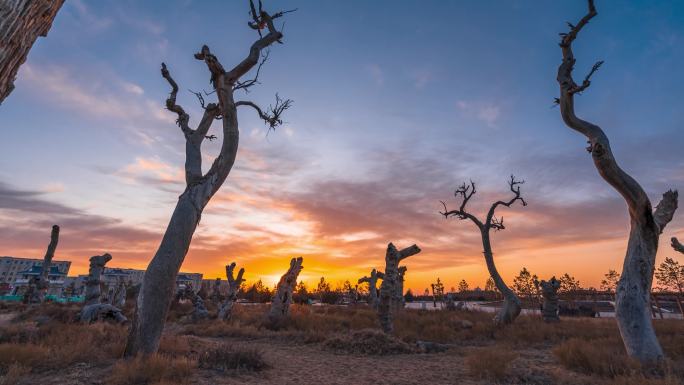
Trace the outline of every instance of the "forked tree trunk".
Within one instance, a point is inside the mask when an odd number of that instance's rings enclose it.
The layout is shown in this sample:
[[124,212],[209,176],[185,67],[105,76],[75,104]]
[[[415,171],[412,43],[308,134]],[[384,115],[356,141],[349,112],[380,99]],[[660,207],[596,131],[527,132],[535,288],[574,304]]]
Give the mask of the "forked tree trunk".
[[378,315],[383,331],[388,334],[393,333],[393,313],[396,303],[392,300],[395,298],[399,279],[399,264],[402,260],[411,256],[417,254],[422,250],[415,244],[399,251],[392,243],[388,243],[385,259],[386,264],[383,281],[380,288],[378,311]]
[[540,284],[542,291],[543,300],[542,311],[542,317],[545,322],[556,322],[560,321],[558,312],[559,306],[558,291],[560,287],[560,283],[554,276],[548,281],[542,280]]
[[[282,123],[278,115],[290,105],[290,100],[271,109],[272,116],[265,113],[251,101],[234,101],[234,90],[255,84],[257,80],[240,83],[240,78],[259,63],[261,51],[282,38],[282,33],[276,30],[270,16],[265,12],[253,16],[268,27],[268,33],[253,44],[247,57],[230,71],[226,71],[206,45],[195,55],[196,59],[204,61],[211,73],[211,82],[218,99],[218,105],[211,103],[205,107],[201,97],[204,114],[197,128],[193,130],[189,126],[189,115],[176,102],[178,86],[162,62],[162,75],[171,86],[172,92],[166,103],[167,108],[178,115],[177,122],[186,139],[186,161],[185,165],[186,189],[180,196],[160,245],[146,271],[137,301],[135,314],[124,355],[129,358],[139,353],[150,354],[157,351],[170,304],[173,298],[176,277],[187,252],[204,208],[225,181],[235,162],[239,138],[237,106],[249,106],[254,108],[262,119],[272,128]],[[218,118],[222,119],[223,137],[221,150],[207,173],[203,175],[201,146],[213,121]]]
[[373,269],[370,274],[370,276],[363,277],[358,280],[358,284],[364,283],[364,282],[368,283],[369,287],[369,296],[368,303],[372,308],[377,309],[379,296],[378,297],[378,292],[377,283],[378,279],[384,277],[383,273],[379,272],[375,269]]
[[293,301],[292,297],[294,289],[297,284],[297,277],[303,268],[302,264],[303,260],[302,256],[297,258],[291,258],[290,267],[286,273],[281,278],[278,283],[276,292],[273,298],[267,321],[269,326],[276,328],[282,325],[289,315],[289,308]]
[[234,262],[226,266],[226,274],[228,282],[228,291],[224,301],[219,308],[218,317],[220,319],[226,321],[230,320],[233,307],[237,299],[237,295],[240,289],[241,284],[245,281],[243,278],[244,268],[240,269],[236,277],[234,275],[234,270],[236,266],[236,262]]
[[0,105],[14,88],[14,81],[20,66],[24,63],[31,48],[39,36],[46,36],[58,11],[63,4],[65,0],[0,0]]
[[558,70],[557,80],[560,87],[559,103],[562,117],[566,125],[584,135],[590,144],[587,150],[591,153],[595,166],[601,177],[621,195],[627,203],[630,219],[630,233],[621,277],[618,284],[616,296],[616,320],[628,355],[647,365],[656,364],[662,361],[664,355],[655,333],[651,316],[650,296],[659,237],[664,228],[671,220],[677,205],[677,192],[669,191],[664,194],[663,198],[654,211],[647,195],[638,182],[620,168],[612,153],[608,138],[600,127],[577,117],[574,110],[574,95],[587,89],[590,84],[590,76],[597,70],[601,63],[597,63],[581,85],[576,84],[572,76],[575,60],[572,48],[572,43],[580,31],[597,13],[592,0],[589,0],[589,11],[571,31],[563,36],[561,43],[563,60]]

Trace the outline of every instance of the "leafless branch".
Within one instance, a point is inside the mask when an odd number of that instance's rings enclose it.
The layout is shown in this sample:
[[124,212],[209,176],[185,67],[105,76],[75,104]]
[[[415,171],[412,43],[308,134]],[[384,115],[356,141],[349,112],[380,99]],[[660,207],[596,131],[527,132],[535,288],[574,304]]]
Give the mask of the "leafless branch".
[[446,218],[453,216],[460,220],[469,219],[475,223],[478,228],[482,228],[482,223],[473,215],[466,211],[466,206],[468,202],[476,192],[476,187],[474,182],[471,180],[469,186],[464,182],[459,188],[454,191],[454,196],[458,198],[459,196],[463,198],[458,210],[448,210],[446,203],[442,201],[440,201],[444,207],[444,211],[439,213]]
[[269,105],[269,109],[266,113],[256,104],[250,101],[239,101],[234,104],[237,106],[249,106],[255,109],[262,120],[269,125],[269,129],[274,129],[283,123],[281,116],[283,112],[291,107],[293,101],[289,99],[282,100],[277,93],[276,96],[276,101],[275,105]]
[[680,243],[676,237],[672,237],[671,240],[671,245],[675,251],[677,251],[681,253],[684,253],[684,245]]
[[171,111],[178,115],[176,122],[186,136],[191,134],[192,130],[188,127],[189,120],[189,116],[180,105],[176,104],[176,99],[179,87],[171,75],[164,62],[161,65],[161,74],[167,81],[170,85],[172,89],[170,95],[166,101],[166,108]]
[[233,88],[234,91],[242,88],[245,92],[249,92],[249,88],[259,83],[258,79],[261,69],[264,64],[268,59],[271,50],[265,50],[261,55],[261,60],[258,65],[254,78],[243,82],[237,81],[235,86]]

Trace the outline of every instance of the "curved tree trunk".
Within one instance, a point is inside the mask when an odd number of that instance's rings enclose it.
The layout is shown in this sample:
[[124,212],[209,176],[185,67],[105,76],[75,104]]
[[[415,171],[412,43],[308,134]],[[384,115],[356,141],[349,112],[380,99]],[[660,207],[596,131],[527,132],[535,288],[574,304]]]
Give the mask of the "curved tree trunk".
[[521,301],[513,291],[506,285],[495,266],[489,235],[489,228],[483,228],[481,232],[481,236],[484,249],[484,255],[488,271],[494,282],[497,288],[502,295],[504,300],[501,308],[494,319],[495,324],[500,325],[506,325],[512,323],[519,315],[521,311]]
[[394,312],[393,299],[395,298],[399,277],[398,265],[402,260],[411,256],[417,254],[422,250],[415,244],[400,251],[390,242],[387,248],[385,259],[386,265],[382,284],[381,284],[379,296],[378,315],[383,331],[388,334],[393,333],[393,310]]
[[[265,113],[254,103],[247,101],[234,101],[234,90],[241,88],[246,88],[256,83],[256,79],[240,83],[240,78],[259,63],[261,51],[282,38],[283,34],[275,29],[271,16],[262,11],[259,15],[253,15],[254,19],[264,23],[269,33],[253,43],[248,56],[230,71],[225,71],[221,64],[206,45],[194,56],[198,60],[204,61],[211,74],[211,82],[218,99],[218,105],[211,103],[204,107],[203,98],[199,97],[204,110],[204,114],[197,128],[193,130],[189,126],[190,116],[176,102],[176,96],[179,88],[163,62],[162,75],[173,89],[165,107],[178,115],[177,122],[186,139],[186,160],[185,164],[186,188],[178,201],[160,245],[146,271],[136,304],[136,310],[124,355],[129,358],[139,353],[148,354],[157,352],[166,317],[174,294],[176,277],[186,255],[205,206],[223,184],[231,170],[236,158],[239,139],[237,106],[249,106],[254,108],[262,119],[272,128],[282,123],[279,116],[292,102],[278,99],[275,107],[271,107],[271,114]],[[203,175],[201,145],[215,119],[221,119],[223,138],[221,150],[207,173]]]
[[42,303],[49,289],[50,282],[49,277],[49,273],[51,269],[52,260],[59,240],[59,231],[60,229],[58,225],[53,225],[51,233],[51,239],[46,251],[43,262],[41,275],[37,285],[37,301]]
[[267,318],[268,326],[275,328],[277,328],[281,326],[287,318],[289,314],[289,307],[293,301],[292,295],[295,287],[297,284],[297,277],[303,268],[302,264],[303,260],[302,256],[297,258],[291,258],[290,267],[286,273],[281,278],[278,283],[276,292],[273,298],[270,310]]
[[622,274],[619,281],[616,294],[616,320],[628,355],[637,359],[643,364],[659,363],[664,356],[653,327],[650,308],[650,295],[659,236],[666,225],[671,220],[677,205],[677,192],[667,191],[654,211],[647,195],[637,181],[620,168],[612,153],[608,138],[600,127],[577,117],[574,110],[574,95],[587,89],[590,85],[590,77],[598,69],[602,62],[598,62],[580,85],[576,84],[572,76],[575,60],[571,45],[581,30],[597,13],[592,0],[589,0],[589,11],[569,33],[564,35],[560,45],[563,53],[563,60],[558,70],[557,80],[560,87],[560,96],[558,100],[563,120],[567,126],[584,135],[590,144],[587,150],[591,153],[594,164],[601,177],[621,195],[627,204],[630,218],[630,232]]
[[14,88],[14,81],[20,67],[25,61],[30,50],[39,36],[46,36],[57,13],[63,4],[65,0],[0,0],[0,105]]

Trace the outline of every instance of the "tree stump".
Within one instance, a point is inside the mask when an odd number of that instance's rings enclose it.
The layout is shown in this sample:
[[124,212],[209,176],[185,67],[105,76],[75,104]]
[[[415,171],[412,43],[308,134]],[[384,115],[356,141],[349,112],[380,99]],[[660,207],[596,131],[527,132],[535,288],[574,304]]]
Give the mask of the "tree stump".
[[542,290],[543,301],[542,312],[542,317],[545,322],[560,322],[559,313],[559,301],[557,293],[560,287],[560,282],[554,276],[548,281],[542,280],[539,284]]
[[303,260],[302,256],[297,258],[291,258],[290,267],[286,273],[281,278],[277,286],[276,292],[273,298],[271,307],[267,319],[267,326],[277,328],[283,324],[289,314],[289,307],[292,302],[292,294],[297,283],[297,277],[303,268],[302,264]]

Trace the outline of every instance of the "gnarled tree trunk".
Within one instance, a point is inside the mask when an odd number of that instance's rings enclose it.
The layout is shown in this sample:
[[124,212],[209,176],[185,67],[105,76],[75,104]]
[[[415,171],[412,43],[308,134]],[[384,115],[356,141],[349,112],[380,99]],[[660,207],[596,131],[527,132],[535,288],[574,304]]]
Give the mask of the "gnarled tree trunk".
[[302,264],[303,260],[302,256],[297,258],[291,258],[290,267],[286,273],[281,278],[278,283],[276,292],[273,298],[267,320],[269,326],[276,328],[283,324],[289,314],[289,307],[293,301],[292,296],[294,289],[297,284],[297,277],[303,268]]
[[375,309],[377,309],[379,296],[378,297],[378,293],[377,282],[380,277],[381,280],[384,275],[382,272],[379,272],[375,269],[373,269],[370,274],[370,276],[363,277],[358,280],[358,284],[362,283],[367,282],[369,286],[369,299],[368,301],[369,305]]
[[386,333],[393,333],[393,312],[397,303],[393,301],[396,297],[396,293],[399,279],[399,264],[402,260],[411,256],[417,254],[422,250],[415,244],[399,251],[392,243],[388,243],[385,259],[386,264],[383,281],[380,288],[378,311],[378,315],[382,329]]
[[502,206],[509,207],[517,201],[521,202],[523,206],[526,206],[526,201],[521,197],[520,186],[525,181],[519,181],[512,175],[509,184],[510,190],[515,195],[507,201],[498,201],[492,204],[483,223],[477,217],[466,211],[466,206],[468,202],[476,192],[476,188],[475,183],[471,181],[469,186],[464,183],[455,192],[455,196],[459,196],[464,197],[459,209],[448,211],[445,203],[442,201],[445,211],[441,213],[446,218],[453,216],[461,220],[467,219],[472,221],[480,231],[486,265],[489,273],[497,289],[502,295],[504,300],[502,307],[494,318],[495,325],[506,325],[511,323],[517,318],[521,311],[521,301],[517,296],[506,284],[499,273],[495,265],[493,257],[493,253],[490,240],[490,233],[491,229],[500,230],[504,230],[503,216],[500,220],[495,217],[495,212],[498,206]]
[[587,89],[590,85],[590,78],[603,62],[597,62],[580,85],[576,84],[572,75],[575,60],[572,48],[572,44],[583,27],[597,14],[593,0],[589,0],[588,12],[576,26],[571,25],[570,32],[562,35],[561,47],[563,59],[558,71],[557,81],[560,87],[560,96],[558,100],[563,120],[567,126],[584,135],[590,144],[587,150],[591,153],[595,166],[601,177],[621,195],[627,204],[630,218],[630,232],[622,273],[618,284],[616,296],[616,320],[628,355],[639,360],[643,364],[657,364],[663,359],[664,355],[653,328],[650,309],[650,296],[659,237],[664,228],[671,220],[677,205],[677,192],[667,191],[654,211],[648,197],[638,182],[620,168],[612,153],[608,138],[600,127],[577,117],[574,110],[574,95]]
[[[189,115],[176,102],[178,86],[162,62],[162,75],[173,89],[166,103],[167,108],[178,115],[177,123],[186,139],[186,160],[185,164],[186,186],[178,201],[158,250],[147,268],[138,297],[135,314],[124,355],[130,357],[139,353],[148,354],[157,352],[164,324],[174,293],[176,277],[187,252],[204,208],[225,181],[235,162],[239,138],[237,106],[248,106],[254,108],[271,129],[282,123],[280,114],[291,105],[291,100],[282,101],[278,97],[276,104],[266,113],[251,101],[234,101],[234,90],[245,89],[257,83],[257,79],[240,82],[241,77],[258,64],[261,51],[282,38],[282,33],[276,30],[272,19],[283,15],[278,13],[271,16],[261,9],[258,15],[253,11],[252,18],[267,29],[268,33],[253,44],[247,57],[230,71],[225,71],[218,58],[211,53],[209,47],[203,46],[195,58],[205,62],[211,74],[211,82],[218,99],[218,104],[211,103],[205,106],[203,96],[197,95],[205,112],[196,130],[189,128]],[[202,175],[202,159],[201,146],[213,121],[218,119],[222,121],[223,137],[221,150],[207,173]]]
[[128,321],[121,311],[116,307],[106,303],[101,303],[101,277],[106,263],[112,259],[111,254],[106,254],[99,256],[94,256],[90,258],[89,274],[86,281],[85,296],[85,303],[80,314],[80,321],[86,323],[90,323],[102,320],[112,319],[119,323],[123,323]]
[[543,280],[538,283],[542,290],[542,295],[544,300],[542,310],[542,317],[545,322],[556,322],[560,321],[558,311],[559,305],[559,301],[557,292],[560,287],[560,282],[554,276],[548,281]]
[[245,281],[243,278],[244,268],[240,269],[236,278],[234,275],[234,270],[236,266],[235,261],[229,265],[226,266],[226,274],[228,282],[228,291],[225,299],[219,309],[218,318],[225,321],[229,320],[232,314],[233,306],[237,299],[237,295],[240,289],[241,284]]
[[51,233],[50,242],[48,246],[44,257],[41,274],[40,278],[37,283],[37,302],[43,302],[46,294],[48,293],[50,283],[49,278],[49,273],[51,269],[51,265],[58,242],[59,238],[59,231],[60,229],[58,225],[53,225]]
[[0,105],[14,88],[14,81],[20,66],[24,63],[31,48],[39,36],[46,36],[58,11],[63,4],[65,0],[0,0]]

